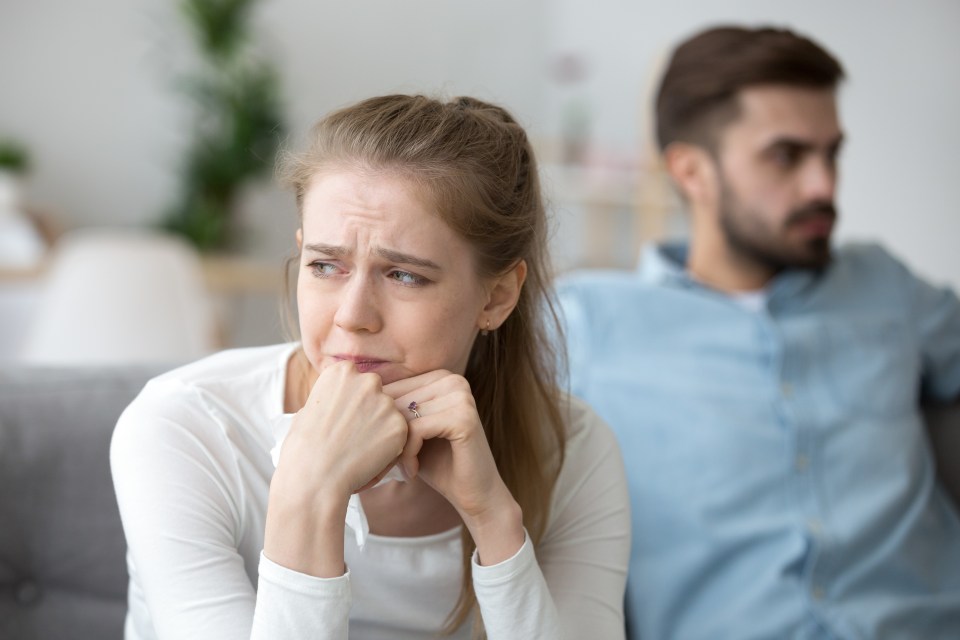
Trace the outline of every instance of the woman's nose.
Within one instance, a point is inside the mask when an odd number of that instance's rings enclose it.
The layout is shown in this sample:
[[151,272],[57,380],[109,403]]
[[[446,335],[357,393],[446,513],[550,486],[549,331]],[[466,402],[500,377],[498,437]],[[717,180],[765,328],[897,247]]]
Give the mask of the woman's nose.
[[338,327],[348,331],[365,331],[373,333],[379,331],[382,325],[382,319],[379,308],[376,288],[364,275],[356,274],[346,283],[341,291],[338,308],[334,319]]

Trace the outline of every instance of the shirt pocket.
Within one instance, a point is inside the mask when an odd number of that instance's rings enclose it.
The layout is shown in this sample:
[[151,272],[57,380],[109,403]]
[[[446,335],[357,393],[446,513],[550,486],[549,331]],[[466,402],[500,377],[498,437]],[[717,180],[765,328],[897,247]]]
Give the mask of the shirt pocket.
[[842,417],[851,418],[863,417],[888,418],[916,411],[919,396],[920,378],[920,356],[908,324],[899,320],[860,316],[826,321],[823,328],[822,341],[827,392],[840,410]]

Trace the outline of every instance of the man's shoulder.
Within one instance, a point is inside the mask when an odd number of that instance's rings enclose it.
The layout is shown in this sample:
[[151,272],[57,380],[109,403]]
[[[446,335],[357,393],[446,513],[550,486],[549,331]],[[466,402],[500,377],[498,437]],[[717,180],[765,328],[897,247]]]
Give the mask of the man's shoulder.
[[906,264],[883,245],[875,242],[850,242],[842,245],[836,249],[833,263],[838,271],[861,278],[874,278],[888,281],[893,278],[900,279],[915,279]]
[[823,280],[825,286],[824,291],[838,294],[856,293],[851,302],[869,299],[885,300],[897,298],[899,294],[909,297],[919,281],[904,263],[883,246],[877,243],[859,242],[851,242],[838,247],[834,253],[834,258]]
[[625,301],[642,298],[657,288],[655,284],[644,278],[639,271],[604,269],[581,269],[565,273],[557,279],[556,288],[562,307],[578,301],[599,309],[614,302],[621,306]]

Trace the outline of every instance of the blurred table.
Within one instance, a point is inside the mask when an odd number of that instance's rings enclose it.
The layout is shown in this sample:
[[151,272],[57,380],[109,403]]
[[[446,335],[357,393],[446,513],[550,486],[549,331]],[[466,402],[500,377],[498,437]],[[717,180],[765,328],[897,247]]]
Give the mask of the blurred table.
[[[213,255],[201,258],[206,284],[212,294],[282,293],[283,288],[283,265],[269,263],[254,259],[237,256]],[[0,267],[0,285],[17,284],[31,284],[39,286],[45,271],[46,264],[42,263],[32,268],[10,268]]]
[[273,264],[245,257],[222,255],[211,255],[202,258],[204,275],[208,289],[215,294],[282,294],[284,283],[283,264]]
[[[248,257],[224,255],[202,256],[202,267],[207,288],[218,310],[223,346],[228,347],[276,341],[281,335],[276,318],[284,287],[284,265],[279,261],[273,263]],[[32,268],[0,268],[0,363],[14,361],[27,331],[38,309],[46,265],[42,263]]]

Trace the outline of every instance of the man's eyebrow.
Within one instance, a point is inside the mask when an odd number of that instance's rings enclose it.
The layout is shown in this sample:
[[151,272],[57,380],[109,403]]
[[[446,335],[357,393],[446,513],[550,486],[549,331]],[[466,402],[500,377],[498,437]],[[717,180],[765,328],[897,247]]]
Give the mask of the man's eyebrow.
[[[783,136],[772,139],[763,149],[769,150],[779,147],[791,147],[800,150],[806,151],[818,147],[815,143],[808,139],[788,136]],[[839,148],[842,144],[844,140],[844,134],[839,134],[825,146],[829,149]]]
[[[398,251],[384,248],[378,248],[374,251],[381,257],[391,262],[403,264],[440,271],[441,267],[433,261]],[[319,243],[304,244],[304,250],[319,253],[335,258],[339,258],[348,257],[351,253],[350,249],[342,246]]]
[[811,149],[815,145],[810,141],[802,138],[784,137],[779,137],[773,139],[766,144],[764,148],[767,150],[774,149],[780,147],[788,147],[803,150]]

